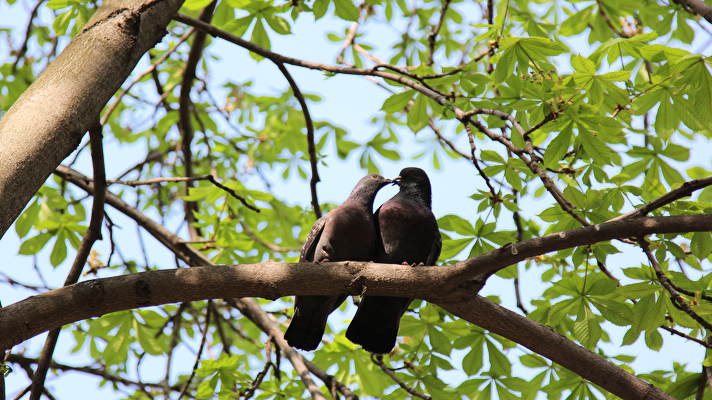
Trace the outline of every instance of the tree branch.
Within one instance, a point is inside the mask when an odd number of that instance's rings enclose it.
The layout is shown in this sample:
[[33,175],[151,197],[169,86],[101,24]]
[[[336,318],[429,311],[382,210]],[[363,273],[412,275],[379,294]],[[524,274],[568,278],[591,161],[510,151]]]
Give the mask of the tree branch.
[[305,100],[298,86],[284,64],[280,62],[275,63],[288,82],[295,96],[299,101],[305,120],[307,131],[307,145],[312,176],[310,180],[311,202],[314,213],[317,219],[321,218],[322,214],[318,199],[316,186],[320,179],[318,172],[317,159],[315,144],[314,129],[313,123]]
[[[95,182],[98,193],[93,198],[92,209],[89,226],[84,236],[64,284],[66,286],[76,283],[86,262],[93,245],[101,236],[101,226],[103,221],[106,182],[101,127],[98,123],[89,132],[90,137],[93,172]],[[44,391],[44,382],[61,329],[58,327],[50,332],[46,339],[32,380],[30,400],[38,400]]]
[[566,338],[550,328],[506,309],[479,295],[467,301],[456,303],[438,303],[441,307],[453,314],[499,335],[516,342],[531,350],[548,358],[623,399],[643,399],[647,400],[660,399],[672,400],[673,398],[654,386],[638,378],[594,353]]
[[676,289],[662,270],[657,260],[651,251],[645,238],[641,237],[639,241],[640,246],[647,257],[660,283],[669,293],[673,304],[679,309],[687,314],[701,325],[708,331],[712,331],[712,325],[698,314],[692,310],[687,302]]
[[609,220],[610,221],[615,221],[627,218],[632,218],[645,215],[654,210],[660,208],[677,200],[691,195],[695,191],[706,187],[712,185],[712,177],[700,179],[685,182],[676,189],[671,191],[649,203],[637,209]]
[[[194,132],[190,115],[190,110],[193,105],[190,96],[195,76],[198,63],[200,60],[206,42],[207,34],[203,31],[198,31],[195,36],[185,65],[179,98],[179,117],[178,126],[181,133],[181,147],[183,158],[185,176],[189,178],[193,176],[192,141]],[[184,208],[185,218],[189,234],[192,240],[197,240],[201,237],[199,229],[195,225],[195,218],[194,213],[198,210],[196,202],[184,200]],[[202,22],[209,23],[212,18],[217,2],[213,0],[208,6],[204,8],[199,17]],[[191,181],[187,181],[184,194],[188,195],[192,185]]]
[[687,11],[698,15],[702,17],[708,21],[706,22],[712,23],[712,8],[708,5],[702,0],[673,0],[673,2],[682,5]]
[[[104,369],[97,368],[86,366],[73,366],[59,363],[52,361],[50,364],[50,368],[62,371],[74,371],[96,376],[111,382],[128,386],[145,387],[160,389],[163,386],[159,383],[151,383],[135,381],[124,378],[120,376],[111,374]],[[22,355],[14,354],[9,354],[7,361],[14,364],[20,365],[24,368],[31,368],[31,366],[38,363],[38,359],[30,358]]]
[[449,7],[451,0],[444,0],[443,3],[439,19],[437,25],[433,27],[432,31],[428,36],[428,56],[427,65],[432,65],[434,61],[433,59],[437,37],[443,25],[447,11]]
[[195,28],[191,28],[185,32],[173,46],[165,51],[165,53],[154,62],[145,70],[131,81],[129,85],[124,89],[120,93],[105,113],[101,121],[102,126],[106,123],[113,112],[120,103],[123,97],[130,92],[134,85],[141,81],[146,75],[154,73],[159,65],[166,61],[179,47],[183,43],[195,32]]
[[[142,55],[166,34],[165,27],[181,4],[182,0],[165,0],[145,5],[145,0],[129,0],[121,2],[103,2],[83,29],[18,99],[0,121],[0,137],[4,138],[0,150],[0,199],[3,209],[0,215],[0,237],[4,234],[20,212],[62,160],[77,147],[84,133],[95,124],[98,114],[130,73]],[[66,79],[67,71],[83,79]]]
[[208,305],[206,308],[206,314],[205,319],[204,328],[201,340],[194,364],[190,375],[188,379],[183,386],[177,399],[180,400],[186,393],[195,375],[197,369],[199,365],[205,345],[210,324],[211,308],[212,301],[208,301]]
[[204,176],[178,177],[166,177],[135,181],[130,181],[110,180],[106,182],[109,184],[120,184],[134,187],[144,185],[148,185],[166,182],[188,182],[206,180],[226,192],[239,201],[248,208],[259,213],[260,209],[249,203],[247,201],[244,197],[238,194],[232,189],[222,184],[212,175],[206,175]]
[[380,354],[376,355],[371,353],[371,359],[375,364],[379,366],[382,371],[388,376],[397,384],[408,393],[415,397],[425,400],[432,400],[432,398],[410,387],[404,382],[388,367],[387,367],[383,361],[383,356]]

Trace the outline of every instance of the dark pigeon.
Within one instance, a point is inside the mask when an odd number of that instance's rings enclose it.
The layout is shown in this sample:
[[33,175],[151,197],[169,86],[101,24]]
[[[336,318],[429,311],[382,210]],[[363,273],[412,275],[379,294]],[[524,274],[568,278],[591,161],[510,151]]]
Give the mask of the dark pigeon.
[[[374,200],[378,190],[392,181],[375,174],[363,177],[356,185],[344,203],[316,221],[308,235],[300,255],[300,261],[326,262],[333,261],[371,261],[375,258],[378,239],[377,227],[372,213]],[[294,314],[284,337],[290,346],[305,350],[313,350],[317,348],[325,331],[328,315],[344,301],[347,296],[296,296]]]
[[[380,233],[380,243],[377,250],[376,262],[393,264],[426,265],[434,265],[438,258],[441,250],[441,239],[436,220],[431,210],[431,186],[426,173],[418,168],[405,168],[400,172],[400,176],[393,181],[400,186],[400,192],[383,204],[375,213]],[[395,346],[401,316],[406,310],[412,299],[405,298],[374,296],[364,296],[354,318],[346,331],[346,337],[354,343],[359,344],[369,352],[382,354],[389,353]]]

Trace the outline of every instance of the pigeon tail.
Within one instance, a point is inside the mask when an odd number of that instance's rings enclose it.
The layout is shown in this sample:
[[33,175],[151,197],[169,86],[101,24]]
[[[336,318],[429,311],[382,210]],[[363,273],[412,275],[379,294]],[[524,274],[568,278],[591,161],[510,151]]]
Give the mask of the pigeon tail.
[[329,297],[325,296],[300,296],[299,303],[295,309],[295,313],[285,333],[284,337],[290,346],[308,351],[315,350],[318,346],[324,333],[328,316],[332,309],[323,307],[325,303],[329,304]]
[[396,345],[400,319],[412,299],[405,298],[369,296],[363,298],[354,318],[348,327],[346,337],[352,342],[360,345],[366,350],[373,353],[382,354],[390,353]]

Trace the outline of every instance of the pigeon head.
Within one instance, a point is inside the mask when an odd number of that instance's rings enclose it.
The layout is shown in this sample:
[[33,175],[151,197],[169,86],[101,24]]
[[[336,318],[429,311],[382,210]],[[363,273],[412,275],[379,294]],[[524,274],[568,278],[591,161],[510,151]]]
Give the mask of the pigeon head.
[[392,180],[384,178],[383,176],[376,174],[370,174],[360,179],[349,196],[349,200],[355,200],[371,206],[372,207],[377,192],[383,187],[392,182]]
[[395,178],[392,182],[400,187],[399,196],[418,201],[426,205],[430,208],[431,206],[431,185],[428,176],[422,169],[414,167],[409,167],[401,170],[398,177]]

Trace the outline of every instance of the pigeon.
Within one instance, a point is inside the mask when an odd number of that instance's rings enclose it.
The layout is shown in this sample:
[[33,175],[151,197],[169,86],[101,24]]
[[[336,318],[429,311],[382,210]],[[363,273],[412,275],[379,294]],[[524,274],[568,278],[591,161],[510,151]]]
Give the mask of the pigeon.
[[[441,238],[436,220],[431,210],[431,187],[427,175],[422,169],[412,167],[403,169],[393,182],[400,186],[400,191],[378,209],[374,215],[378,223],[380,241],[375,261],[380,263],[416,265],[434,265],[440,255],[441,247]],[[380,354],[390,353],[395,345],[401,316],[406,310],[412,299],[380,296],[364,296],[352,321],[347,329],[346,336],[351,342],[359,344],[367,351]]]
[[[315,222],[310,231],[300,254],[299,261],[325,262],[336,261],[371,261],[375,259],[378,234],[375,220],[372,213],[374,200],[378,190],[393,182],[375,173],[364,177],[358,182],[344,203]],[[345,300],[346,295],[341,296],[297,296],[295,300],[294,314],[289,326],[285,333],[285,338],[290,346],[304,350],[313,350],[317,348],[325,331],[328,315]]]

